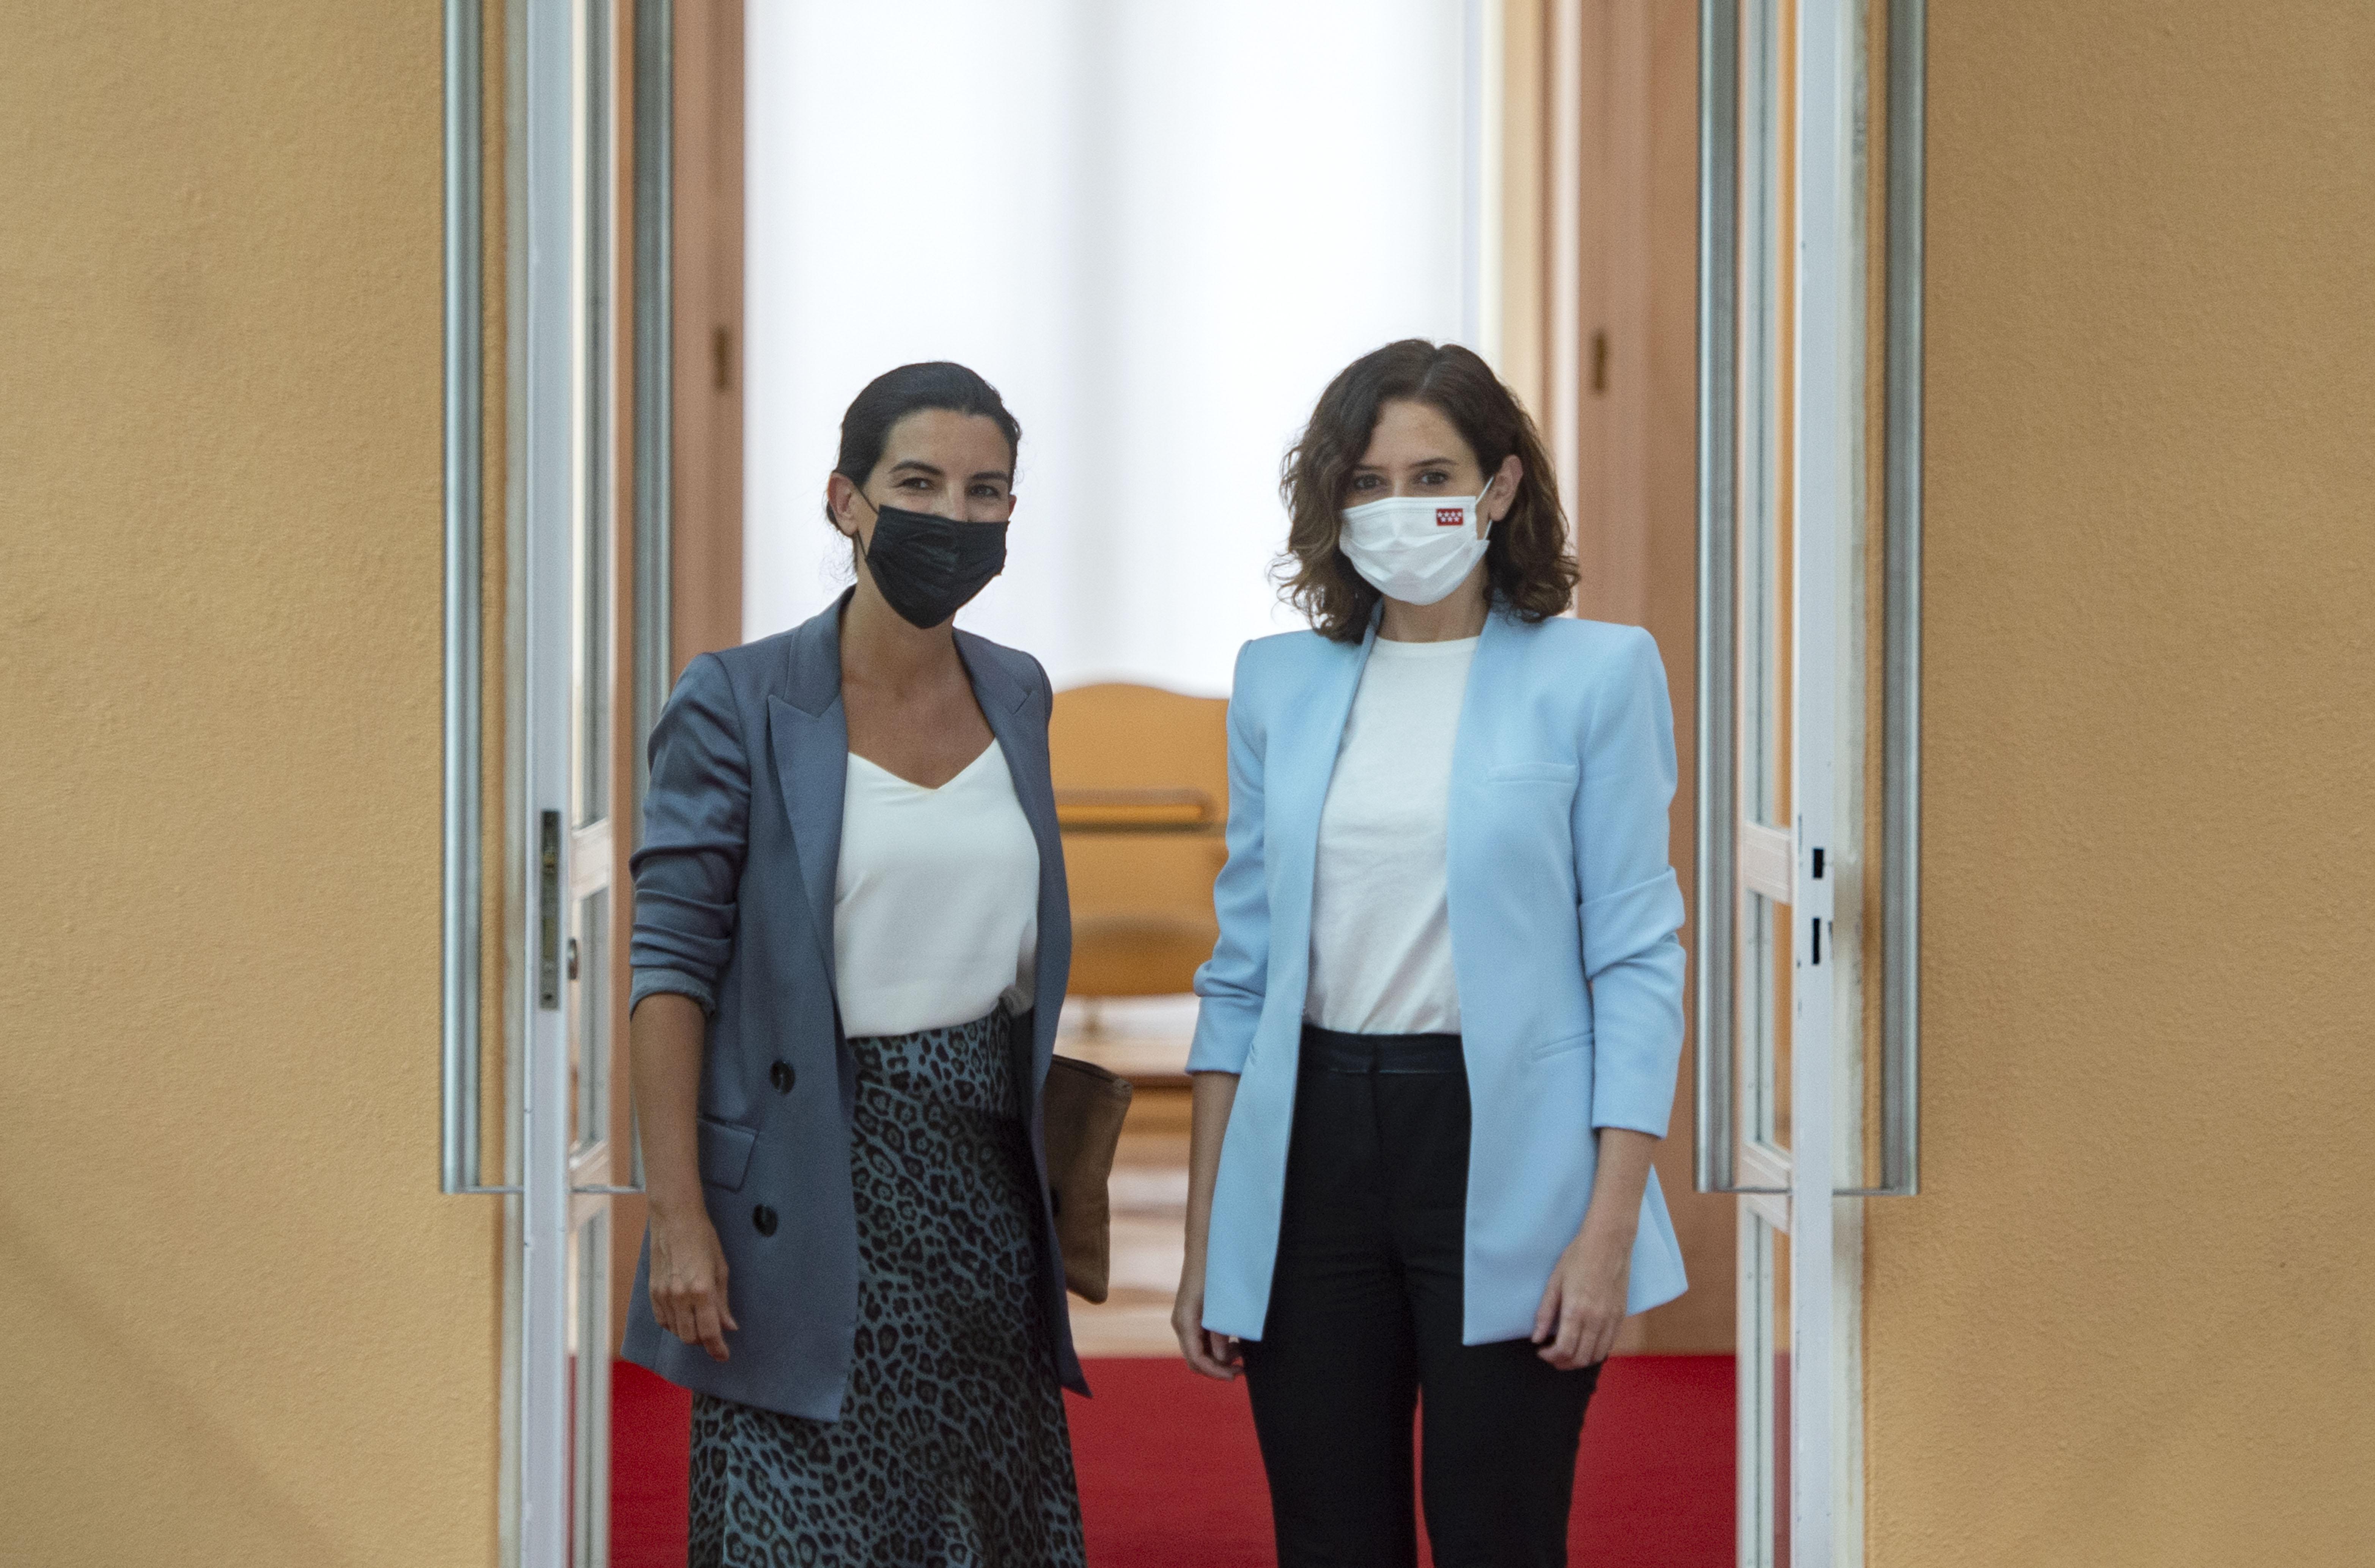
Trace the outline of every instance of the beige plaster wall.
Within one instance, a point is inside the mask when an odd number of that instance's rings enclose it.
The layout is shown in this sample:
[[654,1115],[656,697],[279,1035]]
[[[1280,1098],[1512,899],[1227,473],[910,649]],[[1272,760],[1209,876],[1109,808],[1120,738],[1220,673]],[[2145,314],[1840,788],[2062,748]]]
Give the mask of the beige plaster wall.
[[13,6],[0,49],[0,801],[6,810],[8,961],[0,971],[0,1340],[10,1346],[7,1419],[0,1422],[0,1564],[467,1564],[496,1556],[500,1311],[496,1205],[437,1195],[440,591],[440,8],[419,0],[230,0],[206,5]]
[[1882,1566],[2335,1565],[2375,1561],[2375,9],[2355,0],[2238,6],[2216,0],[1935,0],[1930,5],[1926,602],[1924,1197],[1871,1205],[1867,1259],[1869,1561]]

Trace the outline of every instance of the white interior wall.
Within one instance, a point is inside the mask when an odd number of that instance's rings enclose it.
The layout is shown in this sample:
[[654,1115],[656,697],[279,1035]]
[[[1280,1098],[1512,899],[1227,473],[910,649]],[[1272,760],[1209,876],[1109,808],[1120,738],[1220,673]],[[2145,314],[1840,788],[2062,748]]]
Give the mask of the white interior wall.
[[1465,218],[1470,0],[1014,0],[994,6],[957,0],[766,0],[749,10],[745,630],[753,638],[794,625],[828,603],[845,580],[845,551],[821,518],[821,497],[845,404],[873,374],[916,359],[958,359],[997,383],[1025,429],[1008,572],[961,616],[961,625],[1037,654],[1060,687],[1115,678],[1220,694],[1244,640],[1301,624],[1278,600],[1268,570],[1283,539],[1279,461],[1326,381],[1351,358],[1398,336],[1461,337]]

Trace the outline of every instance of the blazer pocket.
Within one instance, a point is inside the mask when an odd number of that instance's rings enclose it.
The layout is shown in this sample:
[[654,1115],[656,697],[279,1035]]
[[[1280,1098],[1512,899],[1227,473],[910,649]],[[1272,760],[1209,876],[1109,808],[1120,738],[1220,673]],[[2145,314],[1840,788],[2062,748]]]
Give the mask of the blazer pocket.
[[697,1130],[699,1164],[703,1183],[738,1192],[743,1185],[756,1140],[754,1129],[706,1116],[698,1119]]
[[1589,1047],[1594,1038],[1590,1031],[1553,1041],[1537,1048],[1532,1055],[1538,1061]]
[[1573,786],[1578,780],[1578,768],[1575,764],[1538,761],[1497,764],[1489,768],[1487,777],[1488,783],[1543,783]]

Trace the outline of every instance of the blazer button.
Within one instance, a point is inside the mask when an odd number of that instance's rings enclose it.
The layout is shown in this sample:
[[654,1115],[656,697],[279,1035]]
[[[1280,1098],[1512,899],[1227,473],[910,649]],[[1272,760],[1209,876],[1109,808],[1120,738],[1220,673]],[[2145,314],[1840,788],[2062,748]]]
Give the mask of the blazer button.
[[760,1205],[752,1210],[752,1220],[755,1228],[762,1236],[772,1236],[777,1228],[777,1216],[771,1207]]
[[794,1087],[795,1076],[792,1068],[784,1061],[778,1060],[773,1063],[769,1070],[770,1081],[779,1093],[788,1094]]

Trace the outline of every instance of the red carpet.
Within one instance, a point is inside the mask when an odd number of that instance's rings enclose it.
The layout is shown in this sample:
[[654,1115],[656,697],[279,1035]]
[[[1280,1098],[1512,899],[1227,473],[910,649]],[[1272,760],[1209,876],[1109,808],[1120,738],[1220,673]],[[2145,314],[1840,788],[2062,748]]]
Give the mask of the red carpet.
[[[1168,1359],[1091,1361],[1093,1400],[1068,1397],[1092,1564],[1098,1568],[1262,1568],[1272,1563],[1266,1489],[1242,1385],[1210,1383]],[[1728,1356],[1619,1358],[1604,1373],[1585,1427],[1571,1539],[1576,1568],[1727,1568],[1733,1560],[1733,1362]],[[615,1363],[612,1560],[617,1568],[680,1568],[684,1559],[689,1396],[633,1365]]]
[[610,1561],[614,1568],[685,1568],[688,1546],[689,1472],[691,1393],[632,1363],[614,1360],[612,1393],[612,1509]]

